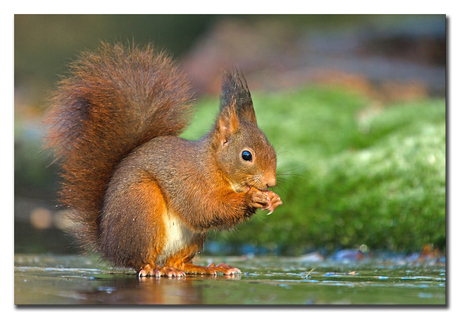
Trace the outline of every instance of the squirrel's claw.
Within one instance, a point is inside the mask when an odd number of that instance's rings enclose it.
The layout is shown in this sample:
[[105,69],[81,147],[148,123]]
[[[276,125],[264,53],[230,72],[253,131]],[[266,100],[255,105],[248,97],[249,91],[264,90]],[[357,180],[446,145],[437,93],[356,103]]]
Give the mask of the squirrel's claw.
[[267,208],[269,211],[270,212],[266,214],[268,215],[272,214],[275,209],[284,202],[280,201],[282,200],[278,200],[274,203],[271,203],[269,207]]
[[144,277],[153,276],[156,269],[157,268],[152,267],[152,265],[148,264],[142,267],[138,273],[138,277]]

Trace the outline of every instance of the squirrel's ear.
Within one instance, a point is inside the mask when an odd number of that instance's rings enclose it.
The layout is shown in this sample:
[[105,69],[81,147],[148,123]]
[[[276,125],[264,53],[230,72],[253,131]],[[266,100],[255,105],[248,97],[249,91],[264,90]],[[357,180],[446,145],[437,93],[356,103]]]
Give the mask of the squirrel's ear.
[[222,91],[220,102],[220,106],[221,112],[226,107],[231,106],[229,107],[235,108],[238,117],[250,123],[257,125],[256,117],[250,92],[246,81],[243,75],[236,70],[232,73],[226,70],[223,74]]
[[238,117],[236,113],[236,109],[232,107],[224,107],[221,111],[216,124],[216,137],[220,145],[224,145],[228,143],[232,135],[236,133],[239,128],[239,121]]

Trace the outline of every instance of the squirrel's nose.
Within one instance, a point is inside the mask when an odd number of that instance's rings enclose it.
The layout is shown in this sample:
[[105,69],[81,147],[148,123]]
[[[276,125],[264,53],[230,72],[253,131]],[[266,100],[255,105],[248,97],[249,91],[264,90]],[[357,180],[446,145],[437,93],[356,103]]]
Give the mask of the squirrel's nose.
[[276,176],[271,176],[267,178],[266,182],[267,188],[270,188],[276,186]]

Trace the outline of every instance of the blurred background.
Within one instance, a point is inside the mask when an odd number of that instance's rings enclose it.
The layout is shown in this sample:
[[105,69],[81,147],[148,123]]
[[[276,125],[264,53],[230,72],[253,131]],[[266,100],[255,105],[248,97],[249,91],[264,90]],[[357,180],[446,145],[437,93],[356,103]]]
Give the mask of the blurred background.
[[358,259],[377,253],[417,256],[442,256],[446,245],[446,147],[446,15],[15,15],[14,24],[15,115],[14,120],[14,236],[16,253],[38,253],[71,254],[79,252],[65,232],[69,224],[56,200],[59,181],[57,165],[52,164],[52,154],[41,149],[43,131],[40,124],[50,96],[57,82],[81,51],[96,48],[101,41],[130,41],[141,45],[151,42],[158,48],[169,52],[189,75],[197,95],[197,112],[193,124],[182,136],[194,139],[207,132],[217,111],[221,72],[226,68],[238,67],[243,71],[251,90],[259,123],[278,153],[279,186],[275,189],[285,203],[269,216],[261,212],[231,232],[211,233],[205,248],[206,254],[274,254],[317,258],[346,253]]

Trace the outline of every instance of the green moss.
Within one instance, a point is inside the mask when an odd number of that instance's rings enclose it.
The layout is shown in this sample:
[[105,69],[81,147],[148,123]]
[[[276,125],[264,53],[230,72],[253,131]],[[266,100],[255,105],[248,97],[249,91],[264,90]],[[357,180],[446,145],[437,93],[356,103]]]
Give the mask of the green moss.
[[[389,105],[376,105],[364,97],[338,89],[312,87],[299,92],[266,94],[253,94],[259,124],[277,150],[278,156],[279,185],[275,191],[280,194],[284,203],[269,217],[264,210],[230,233],[217,233],[210,236],[215,240],[235,244],[249,244],[279,249],[286,252],[299,253],[314,248],[354,247],[364,244],[373,249],[412,250],[420,249],[424,244],[431,243],[441,247],[445,247],[445,159],[445,100],[439,99]],[[189,138],[196,138],[205,133],[213,123],[218,103],[217,99],[207,99],[200,104],[195,123],[184,135]]]

